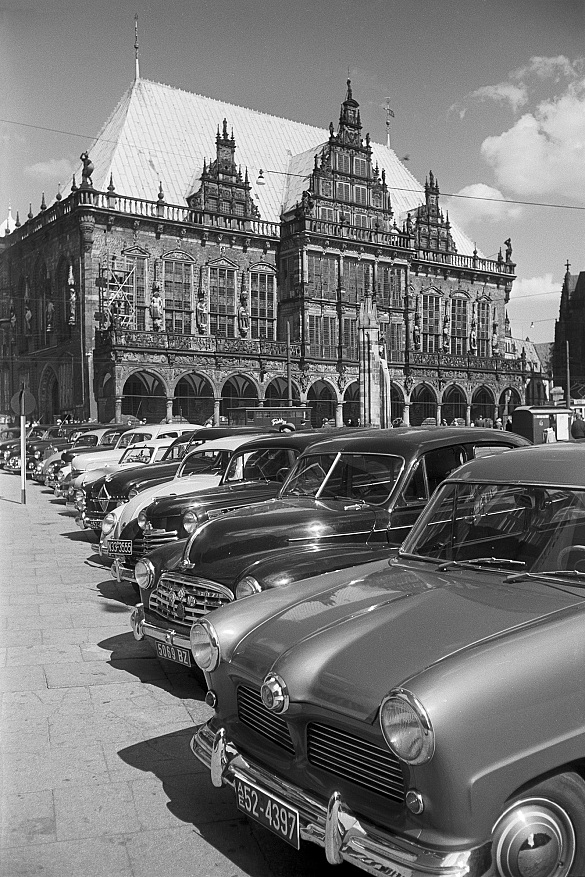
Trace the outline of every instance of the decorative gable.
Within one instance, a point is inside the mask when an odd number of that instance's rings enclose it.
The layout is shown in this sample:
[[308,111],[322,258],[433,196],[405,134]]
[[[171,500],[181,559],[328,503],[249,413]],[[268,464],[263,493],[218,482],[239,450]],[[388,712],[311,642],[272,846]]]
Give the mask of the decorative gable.
[[209,165],[204,161],[200,188],[187,198],[188,205],[195,210],[211,213],[246,218],[260,218],[260,213],[252,198],[247,168],[243,177],[241,167],[237,167],[235,161],[235,151],[236,147],[233,131],[229,137],[225,118],[221,135],[218,127],[216,138],[216,156],[214,160],[210,160]]

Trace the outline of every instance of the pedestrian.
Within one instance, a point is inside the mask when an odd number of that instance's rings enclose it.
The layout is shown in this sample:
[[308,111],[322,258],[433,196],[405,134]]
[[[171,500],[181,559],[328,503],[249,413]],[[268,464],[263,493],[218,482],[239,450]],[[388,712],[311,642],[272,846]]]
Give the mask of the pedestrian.
[[578,441],[585,439],[585,422],[581,413],[576,411],[575,418],[571,426],[571,434],[572,438]]
[[495,422],[495,429],[499,430],[503,430],[503,425],[502,418],[498,417]]
[[443,426],[448,426],[448,423],[446,419],[442,417],[440,425]]
[[508,417],[506,423],[505,430],[508,431],[513,431],[512,422],[512,418],[510,417]]

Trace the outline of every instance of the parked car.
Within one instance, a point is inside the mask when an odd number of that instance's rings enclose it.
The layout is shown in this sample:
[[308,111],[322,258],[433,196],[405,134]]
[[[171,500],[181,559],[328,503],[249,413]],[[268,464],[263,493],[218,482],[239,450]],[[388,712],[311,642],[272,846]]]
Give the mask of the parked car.
[[[280,553],[287,584],[295,578],[294,565],[287,563],[287,551],[313,545],[329,546],[331,552],[298,565],[298,578],[311,574],[310,562],[317,564],[316,571],[351,565],[351,551],[373,544],[383,548],[400,544],[423,509],[436,486],[455,468],[477,455],[490,454],[529,444],[525,438],[485,428],[416,428],[352,431],[311,445],[301,454],[276,499],[244,507],[198,525],[181,557],[166,561],[163,553],[136,562],[135,577],[141,592],[141,601],[131,614],[131,625],[136,639],[147,637],[154,643],[164,641],[176,647],[181,663],[188,663],[190,625],[200,616],[237,597],[262,591],[262,583],[253,576],[249,568],[267,552]],[[350,544],[349,552],[336,552],[337,547]],[[271,581],[280,581],[273,568]]]
[[[26,444],[26,471],[27,477],[32,477],[38,465],[47,453],[51,453],[56,446],[62,449],[67,448],[86,432],[91,430],[96,424],[76,424],[70,427],[57,426],[46,428],[39,433],[34,431],[39,428],[35,428],[27,435]],[[17,441],[11,450],[5,452],[4,468],[13,474],[20,474],[21,466],[21,454],[20,441]]]
[[302,452],[323,437],[316,430],[258,437],[242,443],[232,453],[218,485],[194,492],[162,491],[119,529],[119,538],[128,542],[129,555],[124,558],[121,572],[130,573],[137,560],[155,548],[188,537],[203,522],[227,513],[237,508],[275,497],[279,492],[290,470]]
[[[142,491],[126,504],[121,504],[122,508],[119,515],[109,511],[101,521],[102,536],[100,542],[100,553],[113,558],[112,573],[119,581],[124,579],[134,582],[133,564],[124,564],[132,554],[132,544],[130,540],[121,536],[129,525],[132,530],[137,528],[131,523],[136,520],[139,513],[157,497],[194,495],[207,488],[216,488],[220,483],[234,451],[249,441],[249,435],[239,434],[205,442],[185,457],[173,479],[163,484],[159,484]],[[82,514],[86,523],[93,527],[95,519],[87,512]],[[156,538],[157,534],[153,533],[154,542],[150,542],[149,548],[153,548],[157,545]],[[104,495],[103,500],[109,502]]]
[[[125,502],[137,495],[140,491],[158,484],[163,484],[173,479],[187,453],[205,443],[216,439],[242,435],[248,437],[264,433],[259,428],[241,427],[205,427],[186,433],[174,440],[163,460],[155,466],[130,472],[118,473],[116,477],[112,474],[96,479],[80,488],[76,497],[70,496],[68,500],[74,504],[79,511],[88,511],[91,517],[103,517],[115,508],[119,501]],[[106,491],[111,500],[104,509],[102,496],[98,502],[98,497],[107,478]]]
[[207,703],[215,709],[210,721],[197,727],[190,747],[209,770],[214,786],[231,785],[239,809],[298,849],[301,839],[323,845],[328,863],[348,862],[370,873],[454,877],[581,877],[585,872],[585,732],[581,666],[585,663],[585,511],[584,450],[577,445],[544,445],[472,461],[451,474],[437,492],[393,559],[307,580],[223,608],[192,626],[191,650],[208,683]]
[[50,487],[54,487],[56,482],[56,473],[67,466],[70,472],[70,464],[73,457],[77,454],[98,450],[104,450],[113,448],[122,433],[131,428],[127,425],[111,424],[107,426],[98,426],[78,436],[69,448],[60,449],[38,461],[33,472],[33,479]]

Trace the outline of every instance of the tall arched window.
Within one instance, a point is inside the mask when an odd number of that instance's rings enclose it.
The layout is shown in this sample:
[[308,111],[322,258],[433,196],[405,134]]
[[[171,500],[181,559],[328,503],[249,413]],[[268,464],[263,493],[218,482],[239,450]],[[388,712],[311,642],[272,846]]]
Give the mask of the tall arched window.
[[438,294],[430,293],[422,294],[422,351],[428,353],[439,351],[441,342],[440,336],[441,326],[441,298]]
[[468,336],[469,332],[468,319],[468,299],[461,297],[455,297],[451,303],[451,355],[463,355],[467,353]]

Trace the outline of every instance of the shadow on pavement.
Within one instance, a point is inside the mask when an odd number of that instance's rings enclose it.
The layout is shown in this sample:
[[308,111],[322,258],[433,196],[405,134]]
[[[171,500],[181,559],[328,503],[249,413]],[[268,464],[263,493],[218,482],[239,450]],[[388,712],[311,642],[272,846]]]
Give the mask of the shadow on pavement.
[[90,530],[78,530],[59,534],[75,542],[80,541],[85,542],[88,544],[99,542],[98,534]]
[[322,874],[340,877],[358,874],[357,870],[347,865],[331,866],[327,864],[323,850],[311,844],[302,843],[300,851],[296,851],[269,831],[250,820],[237,809],[233,790],[228,787],[218,789],[212,786],[208,770],[195,759],[188,746],[194,729],[190,728],[147,740],[119,751],[118,755],[126,764],[157,777],[167,798],[166,807],[173,816],[182,822],[192,824],[203,839],[244,872],[250,874],[265,873],[264,863],[269,863],[268,873],[275,877],[297,877]]
[[96,587],[105,599],[116,601],[126,606],[135,606],[140,598],[134,591],[131,584],[126,582],[119,583],[113,579],[98,583]]

